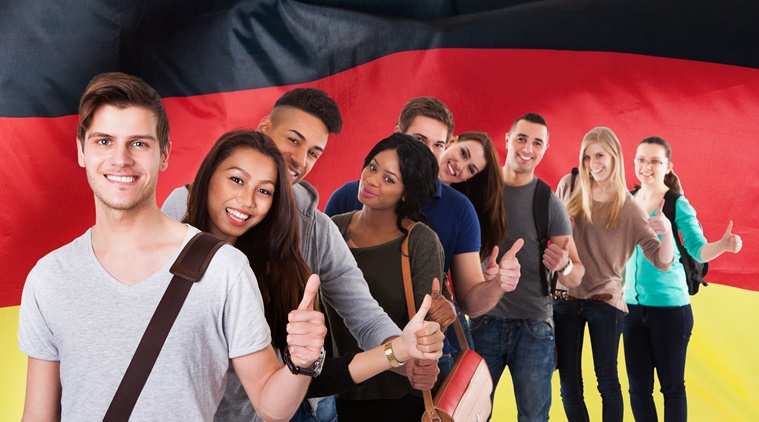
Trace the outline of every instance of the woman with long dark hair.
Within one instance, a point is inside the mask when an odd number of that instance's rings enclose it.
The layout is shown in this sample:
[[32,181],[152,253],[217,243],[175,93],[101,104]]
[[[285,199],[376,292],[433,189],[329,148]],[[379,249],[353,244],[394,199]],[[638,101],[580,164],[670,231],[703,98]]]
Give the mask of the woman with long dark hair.
[[450,141],[439,161],[440,170],[439,175],[441,182],[450,186],[467,196],[472,203],[477,214],[480,225],[481,244],[480,259],[484,260],[489,257],[494,247],[498,245],[505,238],[508,228],[503,201],[503,186],[502,173],[498,154],[490,137],[487,133],[478,131],[471,131],[462,133]]
[[[310,271],[300,252],[296,209],[286,165],[276,145],[267,135],[251,130],[234,130],[221,136],[204,159],[189,192],[187,212],[182,221],[225,239],[243,252],[248,258],[263,296],[266,318],[272,334],[272,343],[286,362],[288,358],[288,349],[299,346],[288,345],[288,318],[290,310],[296,309],[303,294]],[[367,352],[346,354],[338,358],[325,360],[322,372],[312,380],[307,397],[323,397],[356,388],[356,384],[392,367],[385,354],[385,349],[389,347],[400,360],[412,357],[434,359],[441,354],[443,336],[437,324],[421,322],[422,315],[404,327],[403,335],[388,342],[391,346],[380,346]],[[227,389],[216,416],[216,420],[257,420],[236,375],[230,371]],[[305,403],[293,420],[313,420],[309,403]],[[430,300],[428,298],[420,310],[426,314]],[[297,368],[307,374],[318,368]],[[289,366],[297,366],[299,362],[289,362]],[[324,324],[323,316],[319,323]]]
[[[658,417],[653,398],[654,374],[655,369],[664,399],[664,421],[687,421],[687,403],[684,377],[687,348],[694,324],[685,272],[678,248],[674,248],[674,261],[669,271],[662,271],[647,262],[639,245],[626,265],[624,295],[629,312],[624,321],[623,328],[625,359],[630,389],[631,408],[636,421],[657,421]],[[732,221],[720,240],[708,244],[695,211],[683,194],[679,180],[673,171],[672,152],[670,144],[662,138],[654,136],[643,139],[638,145],[635,158],[635,173],[640,185],[636,185],[635,200],[651,215],[655,214],[658,205],[664,197],[675,198],[673,223],[682,235],[682,243],[689,255],[700,262],[710,261],[725,252],[738,253],[743,245],[740,236],[731,233]]]
[[[554,305],[556,344],[562,401],[569,422],[590,420],[584,398],[581,365],[583,340],[586,324],[589,330],[595,373],[603,404],[603,421],[621,421],[623,417],[623,402],[617,369],[617,358],[623,318],[627,311],[621,284],[623,267],[639,244],[644,256],[658,269],[666,272],[672,263],[674,244],[669,223],[661,213],[661,205],[653,218],[649,219],[644,210],[635,203],[625,185],[623,157],[619,141],[610,128],[597,127],[586,134],[582,142],[579,159],[579,172],[573,193],[570,186],[571,175],[564,176],[556,193],[567,203],[567,212],[574,222],[573,237],[585,272],[579,286],[567,288],[562,300]],[[661,243],[657,234],[664,235]]]
[[[424,224],[418,224],[409,232],[408,227],[414,222],[426,222],[420,210],[437,189],[438,164],[429,149],[409,135],[395,133],[374,146],[364,160],[359,187],[358,197],[364,207],[360,210],[334,216],[333,220],[340,230],[365,277],[373,296],[397,325],[402,326],[409,320],[401,261],[401,245],[408,235],[408,251],[414,306],[418,309],[425,295],[431,293],[434,279],[441,280],[444,256],[436,234]],[[391,373],[384,373],[366,382],[362,390],[339,395],[337,400],[338,416],[341,421],[418,421],[425,409],[420,390],[414,390],[406,379]],[[338,353],[357,351],[356,341],[339,322],[339,315],[327,306],[331,334]]]

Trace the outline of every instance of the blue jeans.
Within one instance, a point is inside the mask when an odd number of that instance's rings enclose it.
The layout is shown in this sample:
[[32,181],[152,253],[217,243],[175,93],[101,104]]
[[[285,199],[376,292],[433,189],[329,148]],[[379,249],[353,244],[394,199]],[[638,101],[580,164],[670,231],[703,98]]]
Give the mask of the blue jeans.
[[630,387],[631,408],[637,422],[657,421],[658,417],[653,398],[654,372],[655,367],[664,399],[664,420],[668,422],[687,421],[687,403],[684,376],[687,348],[694,324],[693,313],[690,305],[678,307],[651,307],[639,305],[628,305],[629,312],[624,321],[623,327],[625,358]]
[[334,396],[330,396],[321,399],[318,403],[316,409],[313,409],[309,400],[304,399],[301,405],[290,421],[293,422],[337,422],[337,410]]
[[602,398],[603,409],[602,413],[603,421],[623,421],[623,402],[617,369],[617,359],[624,312],[604,302],[587,300],[558,301],[554,306],[554,318],[556,325],[556,344],[560,382],[560,391],[565,412],[569,422],[590,420],[584,400],[581,359],[585,328],[588,326],[598,390]]
[[[437,380],[441,380],[445,378],[452,368],[456,354],[461,350],[455,330],[452,324],[446,329],[443,351],[443,354],[438,361],[438,367],[441,370]],[[469,322],[463,312],[454,301],[454,306],[457,313],[457,316],[462,326],[469,348],[473,350],[475,349],[474,344],[470,330]]]
[[552,318],[522,319],[501,318],[487,315],[471,319],[471,331],[478,352],[485,360],[488,365],[494,385],[492,399],[499,380],[506,366],[508,366],[512,379],[519,421],[547,421],[551,404],[551,381],[554,368],[554,326]]

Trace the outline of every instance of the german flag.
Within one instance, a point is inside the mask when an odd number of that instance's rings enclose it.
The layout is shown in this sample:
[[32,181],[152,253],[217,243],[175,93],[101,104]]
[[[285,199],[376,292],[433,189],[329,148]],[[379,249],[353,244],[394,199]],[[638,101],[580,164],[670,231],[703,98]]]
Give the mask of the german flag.
[[[577,163],[582,135],[595,126],[611,126],[623,144],[629,185],[636,181],[631,161],[638,141],[653,134],[667,139],[673,145],[675,169],[710,241],[720,239],[730,219],[745,242],[741,253],[723,255],[710,264],[709,286],[692,299],[696,321],[686,372],[691,417],[695,420],[757,420],[759,413],[756,397],[759,365],[751,352],[758,346],[749,328],[759,304],[759,217],[751,210],[759,204],[759,168],[754,154],[759,154],[759,29],[759,3],[749,0],[671,2],[648,0],[529,1],[278,0],[191,2],[175,0],[28,2],[10,0],[0,4],[0,258],[3,270],[0,301],[0,420],[18,420],[22,410],[25,360],[16,347],[17,310],[26,275],[40,257],[74,239],[94,223],[93,199],[83,171],[77,164],[75,143],[78,100],[88,81],[102,71],[120,71],[140,76],[163,95],[170,119],[173,147],[168,170],[161,174],[158,189],[159,205],[173,188],[191,181],[205,153],[222,132],[238,127],[255,127],[283,92],[299,85],[324,89],[339,103],[345,122],[343,133],[330,138],[326,152],[307,179],[321,191],[323,205],[336,187],[359,176],[362,159],[373,145],[392,131],[403,104],[411,97],[427,95],[442,99],[455,114],[456,132],[486,130],[505,155],[504,137],[515,117],[532,110],[545,116],[551,131],[551,147],[536,172],[552,186]],[[508,380],[501,380],[493,420],[514,420],[516,414]],[[585,382],[594,417],[601,417],[592,376]],[[556,381],[552,418],[564,420]]]

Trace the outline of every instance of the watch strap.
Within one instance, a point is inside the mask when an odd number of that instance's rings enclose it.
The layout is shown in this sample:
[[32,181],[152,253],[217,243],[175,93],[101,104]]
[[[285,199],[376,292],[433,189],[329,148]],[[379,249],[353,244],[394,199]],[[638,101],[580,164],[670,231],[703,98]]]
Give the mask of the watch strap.
[[321,372],[323,368],[324,361],[326,357],[325,349],[322,347],[319,357],[315,363],[313,369],[308,368],[304,368],[296,365],[292,360],[289,352],[289,348],[285,348],[283,355],[283,359],[286,365],[292,374],[297,375],[304,375],[312,377],[317,377]]

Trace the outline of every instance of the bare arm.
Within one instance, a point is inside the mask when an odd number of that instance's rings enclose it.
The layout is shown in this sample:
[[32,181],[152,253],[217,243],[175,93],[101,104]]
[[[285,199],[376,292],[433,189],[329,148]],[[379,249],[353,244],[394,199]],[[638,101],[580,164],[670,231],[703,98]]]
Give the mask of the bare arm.
[[564,286],[569,287],[577,287],[581,282],[585,270],[583,265],[579,258],[574,240],[570,234],[565,236],[554,236],[550,237],[551,243],[544,253],[543,262],[546,267],[552,271],[560,271],[568,265],[570,259],[573,264],[573,269],[566,277],[559,272],[558,275],[559,282]]
[[[281,365],[276,357],[272,345],[253,353],[232,359],[232,365],[258,415],[268,421],[288,421],[297,410],[306,394],[311,377],[306,375],[293,375],[287,367]],[[320,355],[326,333],[323,314],[313,310],[315,297],[319,287],[319,277],[312,274],[306,284],[303,297],[297,309],[289,313],[287,328],[288,347],[294,365],[305,368],[312,367]]]
[[742,240],[740,236],[732,233],[732,221],[730,221],[726,231],[721,239],[716,242],[708,243],[702,247],[700,254],[700,258],[702,262],[711,261],[725,252],[729,252],[736,253],[740,251],[742,247]]
[[454,255],[451,265],[452,279],[457,300],[463,311],[471,317],[480,316],[494,307],[500,300],[504,292],[512,291],[516,288],[520,275],[520,266],[516,258],[516,254],[521,248],[524,243],[522,239],[518,239],[509,250],[502,257],[500,263],[495,262],[499,247],[494,248],[484,275],[479,262],[479,254],[474,252]]
[[450,266],[451,276],[451,281],[454,287],[454,293],[457,301],[462,310],[471,317],[477,316],[487,311],[497,304],[504,292],[500,288],[497,283],[485,281],[477,252],[472,252],[454,255]]
[[311,377],[304,375],[294,375],[285,367],[280,364],[276,357],[273,349],[270,345],[263,349],[254,353],[236,358],[231,360],[233,367],[258,415],[268,421],[288,421],[297,410],[305,396]]
[[56,361],[46,361],[33,358],[28,358],[27,371],[26,394],[22,422],[53,421],[59,421],[61,417],[61,410],[60,405],[61,395],[60,372],[60,362]]

